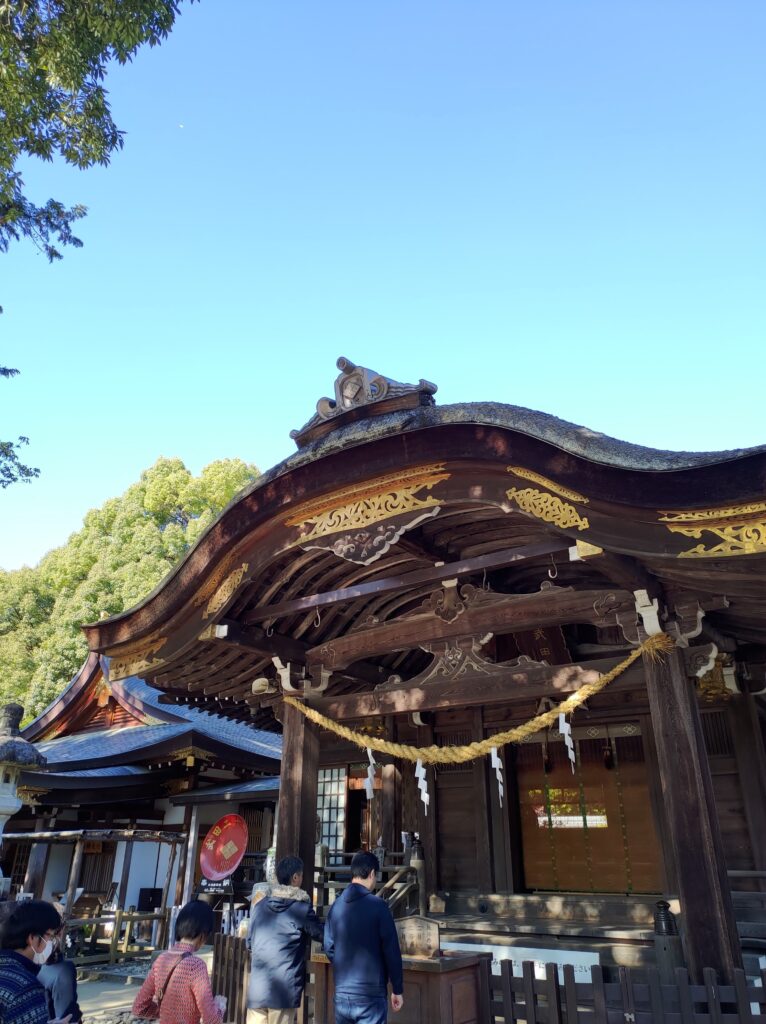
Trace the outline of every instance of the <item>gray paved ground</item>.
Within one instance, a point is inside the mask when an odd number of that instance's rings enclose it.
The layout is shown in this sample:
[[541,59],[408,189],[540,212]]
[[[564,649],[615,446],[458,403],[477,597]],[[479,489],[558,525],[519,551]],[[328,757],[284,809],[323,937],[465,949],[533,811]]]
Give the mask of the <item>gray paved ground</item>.
[[140,982],[126,984],[124,981],[100,981],[86,980],[78,982],[78,1002],[83,1011],[84,1024],[90,1024],[91,1021],[100,1024],[109,1024],[131,1020],[130,1008],[139,987]]

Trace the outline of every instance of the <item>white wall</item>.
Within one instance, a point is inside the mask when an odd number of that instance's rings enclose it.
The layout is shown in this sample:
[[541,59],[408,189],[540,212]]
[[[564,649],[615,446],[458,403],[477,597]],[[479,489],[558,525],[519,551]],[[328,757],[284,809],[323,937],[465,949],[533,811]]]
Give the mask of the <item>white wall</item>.
[[46,875],[43,890],[43,899],[50,900],[54,898],[53,893],[64,893],[67,886],[69,871],[74,849],[73,844],[51,844]]

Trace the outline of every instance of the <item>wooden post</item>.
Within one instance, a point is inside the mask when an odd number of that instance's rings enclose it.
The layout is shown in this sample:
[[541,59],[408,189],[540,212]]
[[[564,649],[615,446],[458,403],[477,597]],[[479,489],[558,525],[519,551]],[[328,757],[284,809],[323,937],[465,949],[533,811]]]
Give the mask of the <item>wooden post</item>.
[[[438,800],[436,770],[432,765],[426,767],[426,778],[430,800],[427,813],[420,797],[420,793],[416,792],[418,830],[423,848],[425,860],[425,876],[427,897],[435,893],[439,886],[439,877],[440,869],[438,851]],[[417,745],[420,747],[434,744],[434,731],[431,724],[417,728]],[[414,772],[415,766],[412,762],[407,762],[407,771]]]
[[689,969],[695,982],[701,982],[704,967],[713,967],[729,983],[733,982],[734,970],[743,967],[714,798],[709,764],[704,744],[695,692],[680,652],[676,648],[656,662],[644,657],[648,694],[662,789],[675,862],[682,916],[685,952]]
[[81,837],[76,840],[69,875],[65,898],[65,919],[71,919],[72,915],[75,892],[78,884],[83,859],[85,840]]
[[110,940],[109,963],[114,963],[117,958],[117,951],[122,924],[123,910],[121,906],[118,906],[115,912],[112,935]]
[[754,698],[748,694],[738,694],[730,702],[730,721],[740,783],[754,861],[755,870],[766,871],[766,817],[763,812],[766,807],[766,756]]
[[179,906],[182,900],[186,867],[186,862],[188,850],[188,836],[190,835],[191,825],[192,805],[186,804],[184,811],[184,816],[183,829],[187,836],[187,841],[181,844],[178,865],[174,898],[174,905]]
[[304,887],[311,895],[314,883],[314,870],[319,758],[319,729],[292,706],[285,704],[283,708],[283,749],[281,767],[279,799],[276,826],[276,857],[278,862],[284,856],[297,854],[304,862]]
[[132,856],[134,844],[132,839],[125,839],[125,848],[121,872],[121,876],[117,902],[120,909],[124,910],[126,905]]
[[382,765],[381,814],[381,830],[383,841],[383,846],[386,851],[399,851],[401,844],[400,829],[396,828],[401,798],[401,773],[398,765],[394,763]]
[[[474,816],[476,820],[474,824],[476,839],[476,879],[480,892],[487,894],[494,892],[494,882],[492,836],[490,820],[490,795],[488,791],[488,758],[483,757],[473,761]],[[472,741],[480,741],[484,739],[484,732],[482,708],[473,708],[472,719]]]
[[195,870],[196,853],[198,838],[199,805],[193,804],[190,817],[188,835],[186,846],[186,853],[184,877],[180,903],[184,905],[191,899]]
[[[32,892],[34,899],[41,899],[50,851],[50,843],[37,843],[32,845],[24,880],[24,892]],[[35,832],[41,832],[52,826],[42,817],[38,817],[35,823]]]
[[157,944],[158,948],[162,948],[165,944],[167,937],[167,927],[169,919],[167,905],[170,888],[176,856],[177,844],[173,841],[170,846],[167,869],[162,894],[160,909],[164,916],[158,927],[158,940]]

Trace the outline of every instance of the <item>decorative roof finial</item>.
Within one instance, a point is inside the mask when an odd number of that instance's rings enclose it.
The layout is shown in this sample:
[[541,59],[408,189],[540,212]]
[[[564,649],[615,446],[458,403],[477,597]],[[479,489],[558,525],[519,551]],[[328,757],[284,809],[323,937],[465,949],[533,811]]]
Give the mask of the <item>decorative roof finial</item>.
[[317,402],[317,414],[299,430],[292,431],[290,435],[299,447],[303,447],[346,421],[376,415],[401,409],[434,404],[433,396],[437,390],[437,386],[421,378],[417,385],[400,383],[367,368],[359,366],[344,357],[340,357],[336,364],[341,372],[334,384],[335,399],[324,397]]

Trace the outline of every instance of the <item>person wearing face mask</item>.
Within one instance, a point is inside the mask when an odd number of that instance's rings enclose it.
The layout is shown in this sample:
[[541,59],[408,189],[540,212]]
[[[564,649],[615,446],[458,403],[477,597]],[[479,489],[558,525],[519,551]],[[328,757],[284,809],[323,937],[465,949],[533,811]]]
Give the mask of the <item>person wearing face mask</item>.
[[45,963],[53,950],[55,938],[62,925],[61,916],[49,902],[33,900],[21,903],[7,905],[0,926],[0,1024],[48,1024],[49,1014],[45,990],[38,980],[41,965]]
[[53,949],[48,959],[40,969],[38,979],[45,989],[48,1007],[49,1017],[53,1019],[69,1018],[72,1024],[79,1024],[82,1020],[82,1012],[77,1001],[77,970],[73,961],[65,958],[61,945],[61,932],[54,939]]

